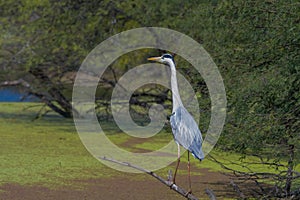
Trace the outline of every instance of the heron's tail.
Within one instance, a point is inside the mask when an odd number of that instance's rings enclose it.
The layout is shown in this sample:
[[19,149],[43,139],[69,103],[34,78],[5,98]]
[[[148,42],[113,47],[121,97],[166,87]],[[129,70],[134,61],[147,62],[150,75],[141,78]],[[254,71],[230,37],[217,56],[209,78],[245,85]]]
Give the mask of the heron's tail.
[[193,151],[192,154],[193,156],[201,161],[204,159],[204,154],[201,149],[198,151]]

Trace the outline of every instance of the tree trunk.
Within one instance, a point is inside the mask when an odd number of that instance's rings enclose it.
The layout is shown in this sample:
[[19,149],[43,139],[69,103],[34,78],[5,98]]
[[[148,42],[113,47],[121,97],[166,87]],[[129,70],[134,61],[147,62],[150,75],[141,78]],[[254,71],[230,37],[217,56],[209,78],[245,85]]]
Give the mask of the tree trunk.
[[291,191],[293,176],[293,168],[294,154],[295,148],[294,150],[294,145],[289,145],[289,155],[287,174],[286,178],[285,191],[287,197],[291,195]]
[[[73,117],[72,110],[73,108],[71,104],[65,97],[58,88],[56,88],[48,76],[46,75],[45,74],[43,70],[37,67],[33,68],[32,67],[29,71],[36,79],[43,83],[43,85],[47,85],[47,89],[46,87],[45,89],[51,98],[51,99],[45,95],[40,94],[36,94],[40,99],[48,105],[51,109],[64,117],[69,118]],[[58,105],[52,102],[55,101]]]

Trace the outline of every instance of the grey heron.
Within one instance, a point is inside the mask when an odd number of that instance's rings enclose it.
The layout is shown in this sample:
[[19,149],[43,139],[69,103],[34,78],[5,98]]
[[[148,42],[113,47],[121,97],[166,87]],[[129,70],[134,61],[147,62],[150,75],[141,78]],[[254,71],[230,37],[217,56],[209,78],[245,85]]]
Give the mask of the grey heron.
[[179,94],[176,72],[175,64],[173,56],[169,54],[164,54],[159,57],[154,57],[148,58],[148,60],[158,62],[166,65],[170,67],[171,71],[171,80],[172,98],[173,106],[172,110],[172,114],[170,118],[170,122],[174,139],[178,146],[178,157],[175,172],[173,178],[173,185],[175,182],[176,176],[180,161],[180,145],[185,148],[188,152],[188,169],[189,193],[191,193],[190,163],[190,157],[189,155],[191,152],[193,156],[201,161],[204,159],[204,154],[202,150],[202,143],[203,141],[201,133],[197,124],[194,119],[188,111],[184,107]]

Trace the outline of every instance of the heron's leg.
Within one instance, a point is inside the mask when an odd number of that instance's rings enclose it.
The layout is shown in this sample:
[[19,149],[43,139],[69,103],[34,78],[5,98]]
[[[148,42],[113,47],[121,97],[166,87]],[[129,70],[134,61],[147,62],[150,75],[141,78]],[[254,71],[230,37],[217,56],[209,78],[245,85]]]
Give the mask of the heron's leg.
[[180,161],[180,148],[179,144],[177,144],[178,146],[178,156],[177,163],[174,175],[173,180],[174,185],[175,183],[176,176]]
[[188,150],[188,174],[189,188],[188,193],[192,193],[191,184],[190,168],[190,153]]

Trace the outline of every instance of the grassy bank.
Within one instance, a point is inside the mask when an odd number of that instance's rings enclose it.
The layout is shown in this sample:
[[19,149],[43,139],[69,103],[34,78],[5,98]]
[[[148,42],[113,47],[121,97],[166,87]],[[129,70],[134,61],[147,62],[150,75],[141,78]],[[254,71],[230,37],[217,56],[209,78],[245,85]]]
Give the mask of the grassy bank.
[[62,118],[54,114],[50,114],[43,118],[33,121],[37,112],[41,108],[39,104],[26,103],[0,103],[0,133],[1,137],[0,144],[0,160],[1,158],[0,167],[1,171],[0,176],[0,183],[5,183],[9,182],[23,184],[30,184],[41,183],[50,186],[68,184],[70,180],[94,177],[106,177],[111,175],[110,170],[102,165],[88,153],[82,144],[75,130],[72,120]]
[[[51,187],[73,184],[73,180],[78,180],[94,178],[108,178],[112,176],[121,176],[125,174],[109,168],[108,168],[89,154],[79,139],[72,120],[63,118],[51,112],[44,117],[33,121],[42,104],[32,103],[0,103],[0,160],[1,158],[0,167],[0,184],[10,183],[14,183],[30,185],[39,184]],[[168,142],[172,138],[171,134],[163,133],[150,140],[127,146],[125,149],[134,151],[136,148],[150,150],[156,149]],[[242,161],[238,159],[242,156],[238,154],[213,151],[212,155],[219,159],[238,162],[246,162],[255,159],[250,157]],[[219,165],[209,159],[205,159],[202,163],[193,161],[193,164],[200,168],[208,168],[212,171],[225,171]],[[114,134],[109,134],[110,139],[117,145],[121,145],[132,138],[125,134],[116,133]],[[247,166],[253,168],[257,171],[263,171],[266,169],[259,169],[258,166]],[[158,171],[158,173],[166,173],[168,167]],[[182,163],[187,162],[186,156],[182,156]],[[241,170],[244,168],[238,166],[232,166]],[[186,173],[185,170],[180,173]]]

